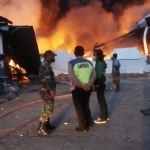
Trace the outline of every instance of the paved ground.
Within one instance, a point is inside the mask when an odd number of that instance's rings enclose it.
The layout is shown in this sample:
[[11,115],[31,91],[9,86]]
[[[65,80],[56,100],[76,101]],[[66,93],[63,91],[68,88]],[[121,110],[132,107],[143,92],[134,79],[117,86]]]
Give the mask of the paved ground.
[[[121,91],[117,93],[112,92],[111,87],[111,78],[108,79],[106,94],[106,99],[108,106],[109,115],[110,119],[106,124],[94,125],[87,133],[79,132],[75,131],[75,127],[78,126],[77,118],[71,97],[64,98],[60,96],[55,102],[55,110],[53,116],[51,120],[52,124],[56,125],[58,127],[50,133],[52,134],[48,137],[41,137],[37,136],[36,131],[38,120],[34,118],[39,115],[41,111],[42,104],[40,103],[35,104],[16,111],[0,119],[0,138],[4,137],[0,142],[0,150],[55,150],[122,150],[150,150],[150,116],[145,116],[139,111],[142,109],[148,109],[150,106],[150,79],[145,77],[140,78],[121,78]],[[38,94],[38,84],[32,85],[25,85],[19,97],[11,101],[0,105],[0,116],[3,114],[16,107],[40,98]],[[99,116],[99,106],[97,102],[96,96],[93,94],[91,97],[90,104],[93,120]],[[59,84],[57,90],[57,94],[62,94],[69,93],[69,86]],[[36,120],[23,127],[19,126],[23,124],[32,119],[33,118]],[[14,133],[9,136],[4,136],[11,130],[17,129]]]

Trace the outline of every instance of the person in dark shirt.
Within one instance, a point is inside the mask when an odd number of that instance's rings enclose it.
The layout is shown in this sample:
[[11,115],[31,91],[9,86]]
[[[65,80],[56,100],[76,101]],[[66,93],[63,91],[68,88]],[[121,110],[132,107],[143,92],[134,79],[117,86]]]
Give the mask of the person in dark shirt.
[[96,75],[96,79],[94,85],[96,90],[98,102],[100,106],[100,108],[101,114],[100,112],[100,117],[97,118],[97,120],[93,121],[97,124],[106,123],[107,120],[109,120],[108,115],[107,109],[107,105],[105,99],[105,91],[106,85],[105,80],[106,82],[105,71],[106,67],[107,69],[107,64],[105,63],[104,58],[103,51],[99,49],[98,48],[95,52],[95,57],[96,63],[95,67]]

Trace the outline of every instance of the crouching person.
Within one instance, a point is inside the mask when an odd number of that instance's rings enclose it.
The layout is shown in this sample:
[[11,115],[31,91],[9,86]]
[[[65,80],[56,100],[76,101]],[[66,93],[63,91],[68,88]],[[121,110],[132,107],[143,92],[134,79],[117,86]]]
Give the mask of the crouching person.
[[56,89],[56,83],[53,71],[51,66],[49,65],[55,61],[55,56],[57,55],[50,50],[47,50],[44,54],[44,60],[41,64],[39,68],[39,75],[40,81],[39,90],[43,103],[42,113],[40,117],[40,121],[39,126],[37,130],[37,133],[40,135],[47,135],[51,134],[46,130],[54,129],[55,127],[56,126],[52,126],[49,122],[53,112],[54,102],[55,93]]

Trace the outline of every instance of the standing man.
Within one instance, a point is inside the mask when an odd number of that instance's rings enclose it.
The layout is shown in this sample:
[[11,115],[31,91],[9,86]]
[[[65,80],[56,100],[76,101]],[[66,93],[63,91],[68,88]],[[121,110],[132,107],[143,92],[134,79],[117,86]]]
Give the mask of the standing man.
[[44,107],[43,105],[42,113],[40,117],[40,121],[39,126],[37,130],[37,133],[40,135],[48,135],[49,133],[48,134],[47,130],[56,128],[54,127],[56,126],[52,126],[49,122],[51,116],[53,112],[54,102],[55,93],[56,89],[56,83],[54,75],[54,73],[51,66],[49,65],[55,61],[55,56],[57,55],[50,50],[47,50],[44,54],[44,60],[41,64],[39,70],[39,78],[40,80],[39,91],[43,101]]
[[92,87],[94,80],[95,82],[96,75],[95,70],[93,67],[92,63],[88,60],[83,58],[84,52],[84,48],[81,46],[76,46],[74,52],[76,59],[70,61],[68,65],[68,74],[71,81],[72,87],[71,86],[72,91],[72,95],[73,101],[76,111],[78,118],[79,126],[75,128],[77,132],[78,131],[87,131],[93,124],[91,116],[91,112],[89,106],[89,99],[92,91]]
[[120,68],[121,66],[119,60],[117,59],[117,55],[118,54],[114,53],[112,58],[111,58],[113,62],[112,63],[112,73],[113,83],[115,87],[115,91],[118,92],[119,92],[120,88]]

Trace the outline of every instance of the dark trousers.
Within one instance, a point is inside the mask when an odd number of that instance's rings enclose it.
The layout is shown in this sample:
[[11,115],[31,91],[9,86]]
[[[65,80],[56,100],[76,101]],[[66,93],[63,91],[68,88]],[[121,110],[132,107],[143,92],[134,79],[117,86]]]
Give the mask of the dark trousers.
[[73,101],[78,118],[79,126],[79,127],[84,130],[85,129],[86,129],[90,126],[92,126],[92,122],[91,113],[89,106],[89,100],[91,93],[91,91],[85,91],[84,89],[76,87],[75,90],[72,91],[72,95]]
[[107,120],[107,112],[108,114],[107,109],[107,105],[105,99],[105,92],[106,84],[102,84],[100,85],[98,86],[100,87],[96,87],[97,96],[98,102],[100,106],[100,109],[101,113],[100,118],[103,120]]

